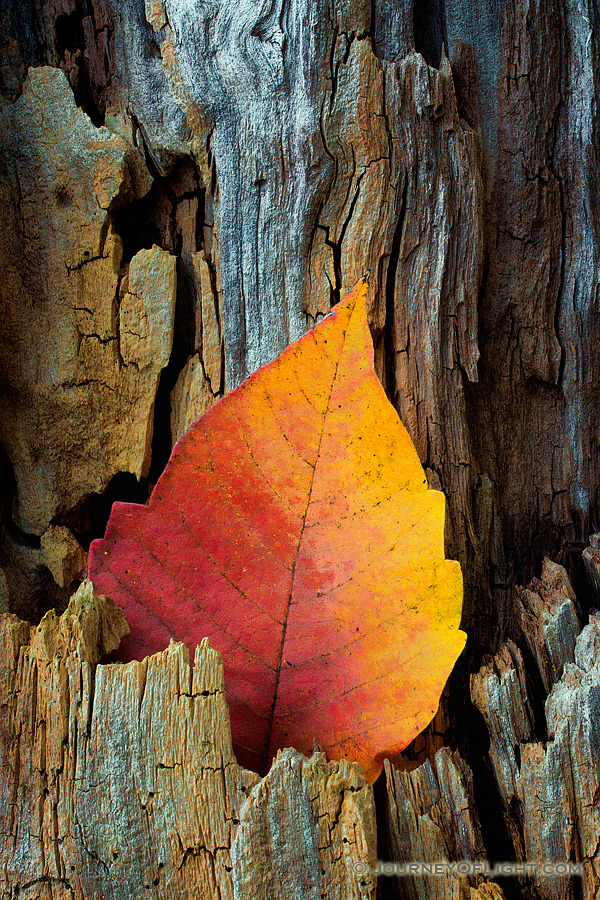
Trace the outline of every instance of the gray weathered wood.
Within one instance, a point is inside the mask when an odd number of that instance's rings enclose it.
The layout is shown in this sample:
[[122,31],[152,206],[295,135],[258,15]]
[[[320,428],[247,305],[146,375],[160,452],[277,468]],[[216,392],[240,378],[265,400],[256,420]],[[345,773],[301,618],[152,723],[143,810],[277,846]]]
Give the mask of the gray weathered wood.
[[[391,859],[395,862],[426,862],[481,861],[486,859],[474,797],[472,773],[456,751],[452,754],[448,748],[441,748],[432,760],[411,771],[394,770],[386,761],[388,839]],[[400,898],[414,898],[420,900],[461,900],[470,896],[469,880],[473,887],[479,879],[474,877],[470,879],[463,875],[439,877],[426,875],[402,877],[392,882],[393,896]]]
[[[320,751],[308,759],[291,749],[280,753],[265,779],[238,766],[232,751],[228,709],[224,700],[222,659],[205,641],[197,649],[192,669],[185,646],[172,643],[163,653],[126,665],[97,665],[101,656],[115,648],[128,628],[120,611],[106,598],[94,595],[90,581],[85,581],[61,617],[50,611],[36,629],[12,615],[0,617],[0,867],[1,896],[71,900],[205,897],[236,900],[320,900],[324,895],[341,900],[374,898],[375,880],[370,874],[377,858],[373,794],[356,764],[328,763]],[[367,870],[358,877],[353,864],[366,862]]]
[[[321,317],[367,268],[372,268],[370,314],[378,372],[411,433],[432,485],[444,489],[448,500],[447,547],[463,564],[466,588],[464,621],[476,650],[497,653],[473,680],[473,696],[489,724],[492,758],[516,855],[579,845],[588,858],[588,884],[595,884],[596,800],[568,775],[576,759],[595,784],[598,750],[592,725],[596,669],[575,650],[576,608],[572,598],[541,579],[511,598],[514,581],[526,583],[547,553],[578,575],[579,553],[600,513],[598,316],[599,236],[596,194],[600,10],[592,0],[436,1],[416,5],[405,0],[256,0],[57,0],[39,5],[0,0],[2,128],[0,231],[0,363],[2,367],[0,607],[34,616],[55,603],[63,608],[83,571],[85,543],[102,529],[93,512],[95,492],[124,497],[113,475],[156,478],[171,443],[200,412]],[[158,245],[164,292],[140,299],[128,278]],[[597,540],[583,556],[592,585],[598,593]],[[552,691],[545,711],[555,730],[546,748],[539,688]],[[270,806],[264,796],[252,819],[264,842]],[[555,806],[546,832],[537,798]],[[461,699],[453,693],[450,705],[454,728]],[[571,717],[568,734],[553,709]],[[309,785],[311,774],[304,769],[295,783]],[[556,883],[547,897],[572,888]],[[576,816],[578,832],[564,828]],[[543,884],[527,887],[545,897]]]
[[596,602],[600,602],[600,534],[595,534],[590,536],[590,543],[588,547],[584,549],[582,556],[585,566],[588,579],[595,596]]
[[513,634],[522,636],[537,665],[546,693],[560,679],[565,663],[574,661],[575,641],[581,629],[579,605],[564,568],[545,558],[543,563],[541,579],[533,579],[527,588],[516,587],[513,596],[513,617],[510,625]]
[[504,807],[504,815],[517,860],[532,862],[581,862],[585,868],[581,894],[578,880],[566,875],[532,875],[528,885],[540,900],[560,900],[581,897],[590,900],[597,896],[600,885],[599,843],[600,839],[600,751],[597,722],[600,691],[600,671],[598,667],[600,640],[600,619],[594,614],[573,641],[576,618],[573,593],[563,569],[545,561],[543,576],[518,593],[517,603],[526,603],[520,620],[521,638],[530,649],[538,668],[536,675],[546,684],[545,723],[535,722],[521,652],[510,641],[472,677],[471,698],[484,716],[490,737],[490,759]]
[[[172,386],[171,423],[148,385],[145,389],[155,434],[172,428],[172,440],[200,411],[305,330],[368,268],[372,269],[371,322],[379,371],[415,442],[431,482],[448,495],[448,547],[464,564],[467,583],[465,620],[481,649],[493,648],[507,624],[511,572],[531,577],[532,536],[543,533],[538,551],[557,553],[560,540],[583,541],[598,508],[598,468],[593,447],[599,396],[593,309],[598,267],[593,188],[583,173],[596,161],[591,115],[598,89],[597,53],[598,9],[592,3],[504,4],[431,3],[430,16],[412,16],[412,4],[347,0],[200,3],[189,0],[93,0],[82,13],[74,0],[48,5],[38,19],[20,19],[5,0],[13,42],[3,90],[10,103],[18,96],[26,61],[63,66],[81,104],[135,150],[145,154],[156,181],[143,216],[150,214],[164,249],[177,256],[180,278],[171,369],[162,382]],[[110,470],[139,472],[139,463],[120,458],[109,442],[99,445],[96,470],[69,482],[58,476],[67,448],[48,464],[39,509],[25,513],[28,475],[21,460],[37,456],[36,431],[18,407],[26,405],[39,420],[44,403],[35,394],[12,411],[1,428],[19,490],[15,516],[33,534],[81,516],[91,491],[106,489]],[[51,268],[63,265],[61,246],[44,239],[35,251],[17,219],[5,231],[19,235],[17,245],[4,242],[9,270],[21,245]],[[92,362],[99,379],[70,411],[77,430],[84,428],[84,406],[101,401],[110,361],[97,351]],[[43,287],[35,316],[55,337],[59,359],[71,352],[54,324]],[[177,189],[177,161],[184,157],[196,168],[196,187],[188,194]],[[49,208],[70,234],[81,234],[74,207]],[[61,415],[44,422],[44,444],[56,444]],[[27,188],[33,218],[42,217],[48,204]],[[64,49],[66,17],[82,46]],[[6,575],[16,604],[24,581],[11,572]],[[64,404],[64,378],[48,394],[52,404]],[[32,573],[32,561],[19,549],[22,571]],[[410,52],[416,44],[440,70]],[[120,414],[131,431],[134,413],[123,409]],[[9,438],[16,413],[20,439]],[[16,392],[17,376],[9,374],[9,389]],[[118,279],[128,266],[116,261]],[[106,218],[115,225],[116,204]],[[29,313],[21,326],[31,333]]]

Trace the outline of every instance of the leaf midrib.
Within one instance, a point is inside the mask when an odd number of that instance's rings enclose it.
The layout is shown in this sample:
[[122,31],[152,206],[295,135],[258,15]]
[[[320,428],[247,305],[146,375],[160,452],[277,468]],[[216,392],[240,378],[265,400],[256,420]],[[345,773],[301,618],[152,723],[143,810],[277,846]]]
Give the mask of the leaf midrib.
[[301,525],[296,552],[291,572],[290,586],[283,625],[274,685],[272,704],[268,720],[268,725],[260,772],[262,776],[266,775],[268,758],[278,696],[278,690],[283,659],[283,655],[293,591],[296,567],[304,533],[306,520],[310,506],[314,482],[320,455],[321,446],[324,435],[327,418],[330,412],[330,402],[338,375],[338,371],[351,321],[355,311],[355,304],[350,314],[344,334],[342,343],[336,364],[325,411],[310,484],[307,501]]

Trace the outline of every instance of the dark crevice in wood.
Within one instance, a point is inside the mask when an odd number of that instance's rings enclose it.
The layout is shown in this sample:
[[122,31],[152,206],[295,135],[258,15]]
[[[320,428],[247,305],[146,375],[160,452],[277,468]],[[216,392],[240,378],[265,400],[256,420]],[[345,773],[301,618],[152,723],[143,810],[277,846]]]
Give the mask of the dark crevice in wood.
[[70,13],[64,13],[58,16],[55,21],[56,47],[59,56],[64,62],[67,52],[70,58],[74,59],[76,68],[68,72],[78,106],[84,110],[97,128],[104,124],[105,104],[102,99],[94,96],[95,92],[93,87],[86,48],[86,43],[83,25],[83,19],[86,14],[82,8],[82,4],[78,2],[75,9]]
[[[141,249],[149,249],[155,244],[171,253],[177,253],[177,237],[174,230],[174,219],[177,203],[191,195],[201,198],[201,209],[203,215],[204,205],[203,193],[197,186],[197,171],[189,158],[184,158],[179,162],[168,176],[161,176],[150,156],[146,155],[146,163],[154,178],[152,186],[146,195],[127,204],[114,213],[114,227],[123,244],[122,266],[126,266]],[[192,182],[195,186],[187,192],[176,194],[172,185],[184,181]]]
[[[6,586],[0,586],[0,600],[8,601],[11,610],[22,617],[38,622],[48,609],[55,607],[62,611],[67,605],[70,588],[61,589],[55,583],[49,571],[41,562],[40,537],[22,530],[13,518],[13,510],[17,508],[17,484],[12,465],[4,448],[0,447],[0,571]],[[5,588],[7,596],[1,597]]]
[[[481,87],[476,58],[472,46],[463,42],[458,43],[451,66],[459,116],[465,121],[476,131],[480,131],[480,117],[478,107],[478,93]],[[485,158],[483,157],[481,166],[485,166]]]
[[22,553],[22,547],[4,536],[0,548],[0,565],[5,577],[8,590],[10,611],[36,625],[48,610],[55,609],[61,614],[66,608],[71,595],[77,586],[77,582],[62,589],[55,582],[49,570],[42,564],[32,565],[27,554]]
[[[587,622],[589,611],[595,602],[594,595],[585,570],[582,553],[588,543],[589,535],[597,530],[595,526],[575,513],[571,512],[572,520],[567,526],[558,526],[547,516],[540,518],[534,522],[530,529],[531,534],[529,547],[524,548],[519,552],[515,551],[515,568],[518,573],[513,580],[527,584],[532,578],[541,576],[543,558],[547,556],[565,567],[570,582],[580,603],[583,616],[583,625]],[[513,534],[509,534],[508,540],[515,548],[518,542]],[[589,511],[592,519],[595,515],[595,506]]]
[[[588,623],[591,609],[595,607],[597,603],[593,587],[590,583],[586,570],[582,552],[588,545],[588,540],[573,540],[563,537],[559,551],[556,556],[556,561],[565,567],[569,579],[580,605],[582,616],[582,626]],[[594,525],[587,522],[577,526],[578,533],[591,535],[599,529]]]
[[[329,65],[331,84],[331,88],[329,98],[329,110],[332,111],[337,89],[338,72],[340,63],[335,64],[335,52],[338,35],[338,29],[335,28],[331,42],[329,58]],[[324,146],[326,142],[323,140]]]
[[402,199],[393,238],[386,276],[385,290],[386,312],[385,347],[385,387],[389,400],[395,404],[396,385],[395,380],[396,363],[395,356],[396,351],[394,330],[395,316],[395,299],[396,278],[400,256],[400,252],[406,214],[408,186],[408,175],[405,171]]
[[[534,738],[538,741],[545,743],[548,739],[547,726],[545,711],[545,704],[547,697],[537,663],[521,632],[514,625],[515,620],[513,615],[510,620],[509,637],[514,640],[522,654],[525,671],[527,694],[533,716],[533,722]],[[519,752],[517,746],[515,753]]]
[[362,175],[358,176],[355,193],[350,205],[349,211],[341,229],[338,240],[334,242],[327,239],[326,243],[331,247],[334,265],[335,281],[335,287],[333,291],[333,305],[337,304],[341,298],[342,274],[341,259],[342,245],[347,228],[352,218],[355,207],[359,197]]
[[415,50],[421,54],[429,65],[439,69],[442,52],[442,46],[448,46],[445,11],[445,0],[415,0],[413,7],[413,30]]
[[40,549],[40,539],[38,535],[28,533],[19,528],[13,517],[13,509],[18,508],[18,489],[13,467],[8,454],[4,448],[0,446],[0,521],[2,528],[6,529],[13,539],[23,545],[35,549]]
[[[169,362],[161,374],[155,401],[151,464],[149,474],[150,483],[155,483],[162,473],[170,456],[173,436],[171,432],[171,395],[182,369],[195,350],[197,292],[193,269],[188,254],[183,253],[184,236],[179,229],[176,217],[177,205],[181,200],[196,197],[199,201],[194,232],[194,249],[196,245],[198,231],[198,222],[204,219],[204,192],[199,174],[196,170],[191,168],[188,161],[184,159],[184,167],[187,166],[195,187],[189,192],[172,197],[173,203],[171,210],[174,245],[173,249],[177,256],[177,287],[173,336],[173,346]],[[181,171],[179,165],[169,178],[165,179],[170,193],[169,182],[175,179]]]
[[[126,268],[138,252],[156,245],[177,257],[177,288],[173,334],[173,346],[169,362],[161,374],[154,402],[152,449],[148,474],[138,482],[132,474],[120,473],[113,478],[109,487],[100,495],[94,494],[56,524],[68,525],[84,546],[103,535],[113,501],[144,503],[168,462],[172,446],[171,423],[171,393],[184,366],[195,350],[196,312],[197,299],[195,282],[188,251],[202,248],[205,210],[205,192],[199,172],[190,158],[184,156],[165,177],[159,173],[147,151],[146,162],[154,177],[154,182],[146,195],[127,204],[115,212],[113,222],[116,234],[121,238],[123,248],[122,267]],[[199,202],[192,234],[183,235],[177,216],[178,205],[184,201],[195,199]],[[211,270],[211,280],[216,279],[215,273]]]
[[[516,861],[516,854],[506,824],[503,813],[503,806],[489,755],[490,743],[488,731],[482,715],[472,702],[468,702],[468,707],[465,732],[468,736],[469,752],[465,757],[472,771],[475,805],[479,818],[483,843],[486,850],[486,857],[492,867],[497,862]],[[507,900],[520,900],[523,896],[516,878],[499,879],[498,883],[504,890]]]
[[189,345],[194,333],[193,329],[186,331],[184,323],[194,317],[195,305],[195,289],[193,282],[185,280],[183,276],[184,267],[181,257],[177,257],[177,291],[175,313],[173,349],[168,363],[161,373],[154,404],[151,461],[148,476],[151,484],[155,484],[167,464],[172,449],[172,439],[170,419],[171,413],[171,394],[179,375],[193,351]]
[[83,109],[97,127],[104,125],[107,100],[115,73],[114,35],[115,30],[112,16],[104,0],[74,0],[69,11],[61,12],[53,22],[48,19],[38,19],[38,38],[41,48],[37,64],[47,64],[61,67],[67,75],[79,107]]
[[[392,856],[389,845],[388,832],[388,802],[389,802],[385,770],[383,770],[373,786],[373,793],[375,805],[377,836],[377,856],[379,860],[386,861],[391,860]],[[376,900],[394,900],[395,896],[393,879],[380,876],[377,880],[377,887]]]
[[126,472],[120,472],[113,477],[104,491],[91,494],[87,497],[76,507],[65,514],[55,518],[53,524],[65,526],[69,528],[83,547],[88,550],[91,541],[103,537],[114,501],[145,504],[149,495],[150,487],[148,478],[142,478],[138,481],[133,474]]

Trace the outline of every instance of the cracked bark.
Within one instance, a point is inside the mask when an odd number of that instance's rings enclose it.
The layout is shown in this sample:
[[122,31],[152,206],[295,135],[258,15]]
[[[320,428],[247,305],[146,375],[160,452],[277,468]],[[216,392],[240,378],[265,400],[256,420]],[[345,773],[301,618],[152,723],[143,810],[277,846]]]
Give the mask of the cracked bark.
[[[510,672],[523,709],[517,730],[529,747],[546,738],[544,704],[566,649],[526,626],[547,607],[547,589],[515,590],[540,572],[544,555],[566,566],[584,621],[599,592],[598,541],[582,553],[599,520],[598,235],[596,203],[599,9],[589,0],[485,0],[481,1],[275,0],[269,3],[178,0],[57,0],[43,4],[0,0],[1,185],[2,335],[0,607],[35,619],[52,606],[63,609],[84,575],[85,548],[102,531],[113,500],[146,500],[175,440],[203,410],[322,317],[367,269],[372,270],[370,318],[379,376],[415,442],[430,483],[447,494],[447,552],[463,564],[469,649],[434,727],[410,750],[413,761],[451,740],[474,767],[476,806],[487,775],[474,764],[485,741],[466,698],[468,675],[479,668],[482,654],[497,654],[495,676]],[[497,810],[487,826],[517,855],[529,846],[518,795],[498,776]],[[143,302],[131,282],[152,255],[163,260],[161,291]],[[543,797],[552,763],[538,747],[534,771]],[[572,645],[576,636],[569,607],[555,598],[561,626]],[[185,866],[201,864],[192,845]]]
[[[129,630],[121,612],[85,580],[60,619],[52,610],[36,628],[10,614],[0,618],[0,708],[4,709],[0,741],[0,884],[6,897],[87,898],[172,897],[264,898],[375,898],[376,882],[370,873],[379,852],[374,795],[355,763],[329,763],[317,749],[309,760],[293,750],[281,751],[264,779],[240,767],[233,756],[221,658],[204,639],[190,668],[186,647],[177,643],[140,663],[98,664]],[[521,648],[511,639],[472,676],[472,699],[483,715],[490,741],[485,766],[492,772],[514,858],[519,862],[569,860],[585,866],[582,895],[571,877],[521,876],[522,895],[547,900],[596,896],[599,887],[600,763],[597,751],[600,622],[596,614],[581,630],[576,599],[563,567],[545,560],[543,574],[515,597],[526,613],[514,628]],[[422,765],[386,766],[382,783],[389,858],[399,863],[484,861],[502,856],[476,795],[474,772],[457,751],[444,747]],[[387,897],[460,900],[504,896],[498,884],[481,876],[398,878]],[[535,662],[526,670],[523,657],[534,648]],[[534,673],[544,686],[541,697],[535,695]]]
[[535,578],[525,590],[517,592],[514,632],[521,644],[520,648],[511,639],[493,656],[486,657],[480,670],[471,676],[471,697],[485,719],[490,739],[489,760],[500,795],[504,817],[516,860],[572,860],[581,863],[584,872],[581,880],[558,874],[551,877],[537,873],[526,883],[533,896],[546,900],[596,897],[600,884],[600,861],[598,851],[600,840],[600,762],[597,722],[600,681],[598,646],[600,639],[600,620],[596,612],[590,614],[588,624],[580,628],[578,604],[564,569],[545,560],[541,581]]
[[328,763],[320,751],[307,759],[292,749],[280,752],[265,779],[240,767],[233,756],[221,658],[205,641],[197,650],[192,669],[185,646],[173,644],[162,653],[131,665],[97,665],[100,658],[116,647],[129,626],[109,599],[94,595],[90,581],[83,582],[60,619],[50,611],[36,628],[10,615],[0,619],[0,706],[3,716],[0,738],[0,888],[4,897],[89,899],[94,898],[182,897],[239,898],[327,897],[359,900],[374,897],[375,879],[367,872],[357,879],[352,865],[366,862],[369,872],[376,860],[375,813],[371,786],[367,786],[357,764]]

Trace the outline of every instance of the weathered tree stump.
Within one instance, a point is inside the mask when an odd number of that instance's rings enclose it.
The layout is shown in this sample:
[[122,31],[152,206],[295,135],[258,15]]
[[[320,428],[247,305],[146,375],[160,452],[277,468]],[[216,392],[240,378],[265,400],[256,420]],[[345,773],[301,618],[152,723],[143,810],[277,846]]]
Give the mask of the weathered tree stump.
[[[240,767],[233,756],[220,655],[205,642],[197,650],[192,669],[185,646],[178,643],[140,663],[97,665],[101,656],[116,647],[128,628],[122,615],[106,597],[94,596],[90,581],[83,583],[60,618],[50,611],[36,628],[11,616],[0,617],[0,707],[3,716],[0,737],[0,884],[4,896],[27,898],[115,898],[165,897],[248,898],[371,898],[375,896],[376,833],[373,794],[356,764],[328,763],[321,752],[308,759],[291,749],[280,753],[265,779]],[[360,875],[355,874],[354,863],[368,864]]]
[[[85,581],[61,617],[50,611],[36,628],[8,614],[1,618],[0,706],[2,710],[0,808],[2,886],[6,896],[63,898],[195,896],[243,898],[375,898],[377,849],[375,797],[356,764],[327,762],[322,751],[307,759],[292,749],[281,751],[264,779],[240,767],[233,756],[220,656],[205,641],[197,650],[192,669],[185,646],[176,644],[142,662],[99,664],[129,630],[124,618],[108,598],[95,596],[90,581]],[[600,692],[600,624],[595,614],[573,642],[574,595],[563,568],[546,561],[542,578],[519,592],[539,614],[523,617],[522,645],[540,647],[541,669],[527,672],[521,651],[511,640],[472,677],[472,695],[489,728],[491,762],[516,862],[573,861],[584,863],[584,899],[593,898],[600,887],[597,849],[600,833],[597,697]],[[455,752],[443,747],[420,767],[394,769],[388,762],[382,783],[386,809],[385,841],[392,862],[486,861],[470,766]],[[483,898],[498,887],[477,876],[401,877],[389,882],[394,897]],[[528,687],[532,673],[541,681],[546,653],[557,646],[567,649],[560,668],[556,668],[545,704],[545,721],[534,714]],[[531,875],[520,880],[538,898],[578,898],[574,878]]]
[[[85,576],[87,547],[103,531],[113,500],[146,501],[178,436],[211,404],[316,322],[367,270],[372,269],[370,319],[379,376],[414,441],[430,482],[448,497],[447,554],[461,561],[465,578],[464,626],[471,637],[435,725],[406,755],[424,769],[389,773],[388,837],[402,859],[400,833],[416,854],[474,852],[496,848],[520,860],[531,854],[561,854],[585,864],[584,897],[598,892],[595,616],[587,617],[600,596],[600,554],[597,534],[600,509],[600,384],[598,296],[600,247],[597,195],[600,8],[589,0],[445,0],[209,0],[0,0],[0,609],[37,623],[49,609],[71,611],[37,626],[4,619],[6,708],[3,754],[10,791],[2,795],[4,893],[32,896],[143,896],[156,892],[260,891],[278,897],[280,867],[298,872],[297,895],[322,889],[373,893],[375,883],[351,881],[347,861],[374,858],[372,800],[353,770],[283,754],[265,781],[236,769],[246,790],[218,781],[211,838],[179,769],[146,769],[141,747],[165,765],[182,752],[175,729],[171,757],[151,742],[194,709],[217,709],[218,697],[187,697],[180,687],[219,669],[207,647],[193,671],[179,648],[129,670],[98,666],[99,655],[115,642],[99,625],[122,627],[100,600],[71,600]],[[96,693],[114,687],[105,705],[127,722],[132,751],[112,771],[124,805],[117,817],[117,793],[101,800],[115,820],[67,835],[63,825],[99,799],[117,721],[108,717],[89,757]],[[393,880],[377,888],[401,896],[499,897],[497,884]],[[188,763],[211,792],[210,753],[222,754],[232,775],[222,704],[206,747]],[[125,863],[128,831],[100,852],[93,843],[123,822],[136,823],[142,888]],[[529,881],[509,888],[526,899],[579,896],[572,881]],[[141,673],[171,698],[139,725]],[[302,811],[314,823],[283,846],[271,822]],[[142,791],[174,789],[168,814]],[[236,847],[249,832],[263,855],[246,857]],[[91,787],[84,798],[75,774],[85,771]],[[565,566],[541,572],[544,555]],[[302,858],[325,868],[323,884]],[[333,834],[327,850],[318,816]],[[457,826],[472,844],[456,843]],[[355,829],[344,845],[343,822]]]

